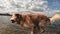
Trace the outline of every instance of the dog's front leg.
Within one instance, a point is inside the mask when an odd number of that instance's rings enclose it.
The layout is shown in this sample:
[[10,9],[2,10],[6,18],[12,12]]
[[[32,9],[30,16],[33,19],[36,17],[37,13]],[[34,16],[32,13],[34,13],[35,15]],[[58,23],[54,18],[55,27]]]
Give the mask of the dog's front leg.
[[31,34],[40,34],[40,30],[36,27],[34,27],[33,29],[32,27]]

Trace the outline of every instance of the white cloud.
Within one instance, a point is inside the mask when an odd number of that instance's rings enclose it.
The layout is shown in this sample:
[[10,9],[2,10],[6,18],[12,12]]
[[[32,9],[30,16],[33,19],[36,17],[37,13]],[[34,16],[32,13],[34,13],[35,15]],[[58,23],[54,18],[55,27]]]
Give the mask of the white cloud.
[[[51,8],[48,8],[48,4],[47,0],[0,0],[0,12],[2,12],[13,13],[13,12],[18,11],[22,13],[40,13],[45,14],[49,16],[52,16],[50,15],[54,14],[54,12],[58,11],[56,10],[51,10]],[[60,13],[60,10],[59,11]]]
[[[8,11],[12,12],[16,10],[17,11],[24,11],[19,9],[29,10],[27,11],[33,11],[31,12],[36,11],[34,12],[40,11],[38,12],[42,11],[40,12],[45,11],[48,9],[47,3],[49,3],[47,1],[39,0],[0,0],[0,4],[2,7],[6,7],[5,8],[1,10],[6,11],[10,12]],[[0,6],[0,8],[1,8],[1,7]]]

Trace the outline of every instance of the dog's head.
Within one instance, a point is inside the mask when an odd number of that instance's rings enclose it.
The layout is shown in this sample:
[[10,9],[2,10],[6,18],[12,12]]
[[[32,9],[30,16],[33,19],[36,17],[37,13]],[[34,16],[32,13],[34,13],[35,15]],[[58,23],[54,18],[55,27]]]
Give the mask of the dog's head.
[[10,19],[12,23],[18,22],[16,23],[19,24],[20,24],[21,18],[22,20],[22,15],[17,13],[14,13],[11,18],[12,19]]

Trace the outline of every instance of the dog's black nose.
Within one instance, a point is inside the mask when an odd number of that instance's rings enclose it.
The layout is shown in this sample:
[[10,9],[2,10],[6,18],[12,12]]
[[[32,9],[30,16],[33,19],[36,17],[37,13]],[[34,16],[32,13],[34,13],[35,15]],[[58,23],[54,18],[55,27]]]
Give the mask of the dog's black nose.
[[16,21],[12,20],[10,21],[13,23]]
[[13,21],[15,20],[10,20]]

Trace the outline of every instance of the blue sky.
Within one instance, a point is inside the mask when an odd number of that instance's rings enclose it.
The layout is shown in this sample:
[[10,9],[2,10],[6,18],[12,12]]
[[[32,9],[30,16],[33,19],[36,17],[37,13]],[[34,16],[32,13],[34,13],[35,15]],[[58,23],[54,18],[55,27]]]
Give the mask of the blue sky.
[[54,10],[60,10],[60,0],[47,0],[48,2],[48,7]]

